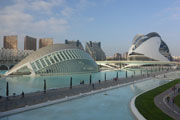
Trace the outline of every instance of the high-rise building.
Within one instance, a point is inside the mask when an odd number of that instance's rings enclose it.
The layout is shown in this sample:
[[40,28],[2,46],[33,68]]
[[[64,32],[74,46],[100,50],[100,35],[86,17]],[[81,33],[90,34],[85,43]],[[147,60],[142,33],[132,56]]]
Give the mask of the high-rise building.
[[128,54],[128,52],[126,52],[122,54],[122,60],[127,60]]
[[86,45],[86,52],[90,54],[94,60],[98,61],[105,60],[106,60],[106,56],[104,52],[101,47],[101,42],[95,42],[89,41],[91,42],[87,42]]
[[18,49],[17,46],[17,35],[13,35],[11,36],[4,36],[4,48],[7,49]]
[[37,39],[29,36],[25,36],[24,41],[24,50],[34,50],[35,52],[36,48],[36,43]]
[[42,38],[40,39],[39,40],[39,48],[45,47],[49,45],[52,45],[53,43],[53,39],[51,38]]
[[75,41],[74,40],[68,41],[70,40],[65,40],[65,44],[72,45],[77,47],[82,50],[84,50],[84,49],[80,41],[79,40]]
[[114,56],[114,60],[121,60],[122,57],[120,53],[115,53]]

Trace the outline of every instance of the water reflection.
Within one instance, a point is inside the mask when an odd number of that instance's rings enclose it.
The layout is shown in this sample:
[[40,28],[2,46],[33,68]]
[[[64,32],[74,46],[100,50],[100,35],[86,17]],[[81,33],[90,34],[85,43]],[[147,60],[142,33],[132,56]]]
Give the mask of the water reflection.
[[160,85],[167,83],[169,81],[165,80],[153,79],[154,80],[150,80],[143,82],[137,83],[135,84],[122,87],[104,92],[77,99],[45,107],[21,113],[6,117],[5,117],[0,120],[24,120],[22,119],[31,120],[37,120],[41,119],[46,120],[58,120],[60,119],[65,120],[72,120],[70,119],[77,120],[96,120],[100,119],[105,120],[109,120],[111,119],[116,120],[120,119],[121,120],[133,120],[134,118],[129,108],[129,103],[133,96],[137,95],[137,94]]
[[[21,94],[23,90],[26,93],[38,91],[42,91],[43,90],[44,78],[46,81],[47,85],[47,89],[53,89],[58,88],[69,87],[70,81],[70,77],[72,76],[73,80],[73,86],[81,84],[80,83],[80,81],[84,80],[86,85],[88,82],[89,84],[89,78],[90,74],[72,74],[74,75],[57,76],[45,76],[27,77],[13,77],[1,78],[0,81],[0,96],[5,96],[6,92],[5,93],[6,87],[5,89],[7,80],[9,83],[9,89],[10,95],[13,95],[13,93],[20,94]],[[126,73],[125,71],[121,70],[122,71],[106,71],[106,79],[109,80],[110,80],[117,76],[117,72],[118,72],[119,79],[120,78],[124,78]],[[99,80],[104,81],[105,72],[100,72],[96,73],[91,73],[92,77],[92,82],[96,82]],[[135,71],[135,75],[137,75],[141,74],[141,69],[129,69],[127,70],[128,76],[134,75],[134,71]],[[148,72],[145,70],[143,70],[143,74],[145,74]]]

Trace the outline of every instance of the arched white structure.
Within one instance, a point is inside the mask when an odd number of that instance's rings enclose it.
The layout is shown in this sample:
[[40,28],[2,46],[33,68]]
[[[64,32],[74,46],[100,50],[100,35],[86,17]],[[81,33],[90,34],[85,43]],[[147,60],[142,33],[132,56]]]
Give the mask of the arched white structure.
[[96,72],[99,70],[97,65],[90,55],[85,52],[85,51],[80,49],[76,46],[65,44],[55,44],[44,47],[34,52],[25,58],[11,69],[7,72],[6,71],[5,75],[43,75],[62,74],[83,73]]
[[160,35],[154,32],[153,32],[146,35],[139,35],[139,34],[134,37],[133,43],[130,49],[129,50],[128,55],[128,59],[131,60],[141,60],[148,61],[146,60],[161,61],[171,61],[172,59],[171,54],[170,54],[168,46],[165,43],[161,38]]

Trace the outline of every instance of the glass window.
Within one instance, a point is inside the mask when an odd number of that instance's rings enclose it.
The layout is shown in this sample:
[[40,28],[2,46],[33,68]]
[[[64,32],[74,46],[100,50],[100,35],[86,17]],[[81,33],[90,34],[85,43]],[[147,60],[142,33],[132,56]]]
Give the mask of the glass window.
[[41,69],[42,67],[38,59],[36,62],[35,62],[38,68]]
[[51,55],[48,55],[49,58],[52,63],[54,64],[55,62]]
[[52,55],[54,59],[56,62],[56,63],[59,62],[58,58],[56,56],[54,52]]
[[43,59],[42,57],[40,60],[44,68],[45,67],[47,66],[44,60]]
[[62,61],[62,59],[59,53],[56,53],[56,54],[60,61]]
[[76,56],[76,58],[80,58],[79,57],[76,52],[75,50],[71,51],[74,53],[72,54]]
[[81,50],[78,50],[79,55],[80,53],[81,58],[83,58],[83,54]]
[[67,61],[69,58],[66,53],[67,52],[63,51],[62,52],[64,55]]
[[71,59],[74,59],[74,55],[73,57],[72,54],[71,55],[70,50],[67,50],[67,54],[69,55]]
[[48,65],[52,65],[51,64],[47,56],[45,57],[44,58]]
[[16,73],[19,74],[26,75],[30,75],[31,73],[28,67],[26,66],[23,67],[19,69],[18,69]]
[[71,55],[71,57],[72,55],[75,60],[76,57],[72,51],[74,50],[69,50],[69,52]]
[[63,60],[67,60],[66,59],[62,52],[59,52],[60,56],[62,56]]
[[74,50],[74,51],[78,57],[78,58],[82,58],[81,57],[79,53],[78,50]]
[[71,55],[71,53],[70,55],[67,49],[65,52],[68,57],[68,59],[73,59]]
[[31,65],[34,71],[37,71],[38,70],[37,67],[36,67],[34,62],[32,63],[31,64]]

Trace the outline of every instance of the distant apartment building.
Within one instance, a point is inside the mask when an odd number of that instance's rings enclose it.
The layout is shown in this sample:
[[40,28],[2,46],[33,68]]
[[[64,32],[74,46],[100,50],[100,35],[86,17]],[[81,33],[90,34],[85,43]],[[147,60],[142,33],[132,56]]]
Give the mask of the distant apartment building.
[[109,60],[114,60],[114,56],[106,56],[106,60],[108,61]]
[[121,60],[122,58],[121,54],[119,53],[115,53],[114,56],[114,60]]
[[128,54],[128,52],[126,52],[122,54],[122,60],[127,60]]
[[86,52],[90,54],[94,60],[98,61],[105,60],[106,60],[106,56],[104,52],[101,47],[101,42],[95,42],[89,41],[91,42],[87,42],[86,45]]
[[122,54],[120,53],[115,53],[114,56],[106,56],[106,60],[122,60]]
[[53,43],[53,39],[51,38],[40,38],[39,41],[39,48],[45,47],[49,45],[52,45]]
[[17,35],[13,35],[11,36],[4,36],[4,44],[3,42],[4,46],[2,46],[6,49],[18,49],[17,44],[18,39],[17,41]]
[[180,62],[180,56],[172,56],[173,61],[177,61]]
[[37,39],[29,36],[25,36],[24,41],[24,50],[32,50],[36,51],[36,48],[37,44],[36,46],[37,41],[36,43]]
[[82,50],[84,50],[84,49],[80,41],[78,39],[77,41],[71,40],[72,41],[68,40],[65,40],[65,44],[72,45],[77,47]]

